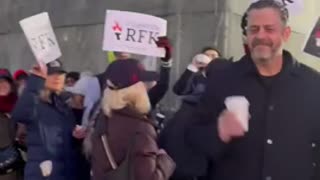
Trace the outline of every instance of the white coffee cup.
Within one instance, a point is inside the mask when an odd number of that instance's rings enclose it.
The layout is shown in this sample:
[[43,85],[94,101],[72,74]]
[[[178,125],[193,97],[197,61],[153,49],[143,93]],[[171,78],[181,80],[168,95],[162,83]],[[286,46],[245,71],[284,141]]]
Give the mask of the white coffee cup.
[[40,163],[40,168],[43,176],[45,177],[49,177],[51,175],[53,166],[52,163],[53,162],[49,160],[45,160],[47,161],[42,161],[44,162]]
[[230,96],[225,99],[225,103],[227,110],[234,113],[237,118],[240,122],[245,131],[248,132],[249,130],[249,120],[250,116],[249,111],[249,101],[243,96]]

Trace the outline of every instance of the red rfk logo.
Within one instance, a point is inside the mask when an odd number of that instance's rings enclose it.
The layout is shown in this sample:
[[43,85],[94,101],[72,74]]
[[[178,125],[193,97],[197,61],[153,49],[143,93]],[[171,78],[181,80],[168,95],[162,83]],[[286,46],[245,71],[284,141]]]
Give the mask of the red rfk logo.
[[115,21],[115,24],[112,28],[115,33],[115,34],[117,38],[117,40],[120,40],[121,38],[122,27],[120,26],[118,22]]
[[112,25],[112,30],[113,30],[116,36],[117,40],[121,40],[122,37],[121,36],[123,31],[125,31],[124,36],[125,36],[122,40],[134,42],[142,43],[142,41],[146,41],[150,44],[155,43],[157,40],[158,35],[159,37],[159,33],[157,32],[150,31],[141,29],[125,28],[124,28],[116,21],[115,20],[113,27]]
[[115,22],[115,25],[112,27],[114,31],[120,31],[121,32],[122,31],[122,27],[120,26],[118,22]]

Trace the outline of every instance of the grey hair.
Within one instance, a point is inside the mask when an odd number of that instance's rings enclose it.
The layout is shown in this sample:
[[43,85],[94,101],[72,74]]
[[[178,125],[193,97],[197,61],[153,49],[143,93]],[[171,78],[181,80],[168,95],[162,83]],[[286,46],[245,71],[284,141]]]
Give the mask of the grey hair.
[[[259,1],[252,3],[247,10],[246,13],[248,13],[252,10],[262,9],[267,8],[271,8],[278,11],[280,15],[281,20],[285,26],[286,25],[287,25],[289,18],[289,13],[287,7],[286,9],[286,4],[279,2],[275,0],[259,0]],[[284,2],[283,0],[282,2]]]

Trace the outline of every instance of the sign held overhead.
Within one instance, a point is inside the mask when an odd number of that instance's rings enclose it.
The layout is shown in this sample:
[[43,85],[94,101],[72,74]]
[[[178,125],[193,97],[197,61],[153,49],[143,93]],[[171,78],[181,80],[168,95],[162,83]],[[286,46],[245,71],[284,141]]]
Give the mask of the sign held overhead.
[[19,23],[25,35],[35,57],[38,61],[41,61],[46,64],[55,60],[59,58],[62,54],[55,36],[51,23],[49,16],[47,12],[44,12],[24,19],[19,22]]
[[162,48],[158,48],[155,42],[157,41],[158,37],[166,36],[167,32],[167,21],[163,19],[145,14],[123,11],[107,10],[106,13],[105,27],[104,31],[103,50],[108,51],[112,51],[125,52],[143,55],[159,57],[165,57],[165,50]]

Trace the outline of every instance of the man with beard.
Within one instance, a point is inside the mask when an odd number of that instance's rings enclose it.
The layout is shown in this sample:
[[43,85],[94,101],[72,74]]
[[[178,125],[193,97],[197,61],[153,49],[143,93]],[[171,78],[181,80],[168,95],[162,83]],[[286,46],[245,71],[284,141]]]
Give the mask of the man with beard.
[[[281,3],[271,0],[261,0],[250,5],[247,11],[248,15],[247,38],[250,54],[245,55],[241,60],[232,64],[225,69],[209,76],[207,88],[196,110],[190,118],[194,121],[189,127],[186,133],[188,147],[197,155],[210,158],[214,163],[215,169],[211,171],[210,179],[219,180],[303,180],[319,179],[320,148],[320,95],[320,76],[316,71],[300,63],[287,51],[282,48],[289,39],[292,29],[287,25],[288,17],[288,12]],[[236,111],[232,111],[225,104],[226,99],[232,96],[240,96],[247,99],[250,104],[249,110],[250,116],[243,118]],[[247,119],[249,130],[240,122]]]

